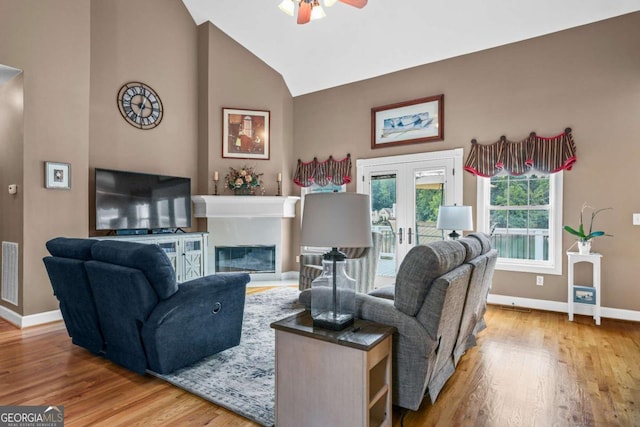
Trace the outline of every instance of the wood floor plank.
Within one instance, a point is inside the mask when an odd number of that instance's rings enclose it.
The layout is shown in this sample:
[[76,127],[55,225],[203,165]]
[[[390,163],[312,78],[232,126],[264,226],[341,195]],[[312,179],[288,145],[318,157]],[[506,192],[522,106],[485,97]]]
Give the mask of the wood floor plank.
[[[603,318],[601,326],[594,326],[592,318],[577,315],[574,322],[569,322],[565,314],[539,311],[523,312],[505,310],[491,306],[486,315],[487,329],[479,334],[478,343],[462,357],[454,375],[447,383],[433,406],[426,398],[418,412],[394,409],[393,426],[559,426],[640,426],[640,324]],[[65,425],[72,426],[257,426],[253,422],[154,377],[135,374],[72,344],[63,323],[57,322],[21,330],[0,319],[0,405],[65,405]],[[248,288],[248,293],[261,292],[268,288]]]

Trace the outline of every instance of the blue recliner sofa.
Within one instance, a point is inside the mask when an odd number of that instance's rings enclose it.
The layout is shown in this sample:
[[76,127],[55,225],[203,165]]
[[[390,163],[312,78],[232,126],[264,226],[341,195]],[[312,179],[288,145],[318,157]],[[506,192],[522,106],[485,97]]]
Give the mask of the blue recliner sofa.
[[55,293],[59,301],[62,314],[72,342],[141,374],[148,370],[164,375],[240,343],[246,288],[250,279],[248,274],[231,274],[213,275],[178,284],[172,264],[162,249],[155,245],[119,241],[63,238],[51,239],[46,245],[52,256],[43,258]]

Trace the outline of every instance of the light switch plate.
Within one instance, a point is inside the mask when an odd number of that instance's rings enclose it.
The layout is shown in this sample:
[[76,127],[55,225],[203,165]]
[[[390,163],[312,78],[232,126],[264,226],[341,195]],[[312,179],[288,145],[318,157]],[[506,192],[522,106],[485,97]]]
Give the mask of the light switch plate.
[[634,213],[633,216],[633,225],[640,225],[640,213]]

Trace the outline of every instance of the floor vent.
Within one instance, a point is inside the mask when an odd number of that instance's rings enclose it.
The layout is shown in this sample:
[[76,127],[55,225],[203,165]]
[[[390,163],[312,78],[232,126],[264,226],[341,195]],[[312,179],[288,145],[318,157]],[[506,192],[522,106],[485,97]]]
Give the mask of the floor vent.
[[18,253],[19,247],[18,243],[2,241],[2,264],[1,289],[1,299],[15,305],[18,305]]

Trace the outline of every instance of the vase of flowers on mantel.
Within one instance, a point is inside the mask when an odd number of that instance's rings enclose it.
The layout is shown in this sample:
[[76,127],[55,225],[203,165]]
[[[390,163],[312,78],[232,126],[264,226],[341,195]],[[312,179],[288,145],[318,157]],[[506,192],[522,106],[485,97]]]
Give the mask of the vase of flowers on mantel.
[[235,195],[255,195],[255,191],[262,186],[261,176],[264,174],[255,172],[254,168],[245,166],[239,169],[236,169],[232,167],[229,168],[229,172],[225,178],[226,187],[233,191]]
[[[581,255],[587,255],[591,253],[591,240],[600,236],[612,236],[602,231],[593,231],[593,223],[596,216],[603,211],[613,209],[610,207],[608,208],[596,209],[584,202],[580,213],[578,230],[568,226],[563,226],[564,230],[573,235],[577,236],[580,239],[577,241],[578,247],[578,253]],[[591,216],[588,230],[585,230],[583,219],[586,210],[591,210]]]

